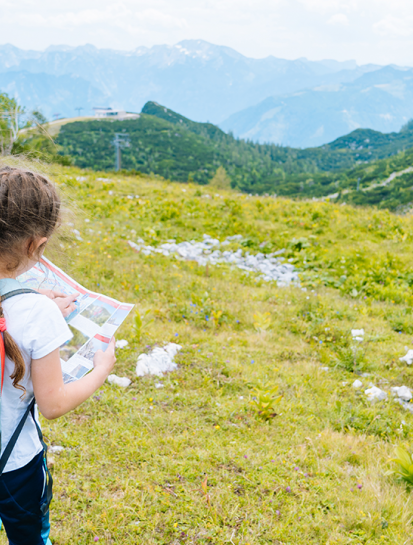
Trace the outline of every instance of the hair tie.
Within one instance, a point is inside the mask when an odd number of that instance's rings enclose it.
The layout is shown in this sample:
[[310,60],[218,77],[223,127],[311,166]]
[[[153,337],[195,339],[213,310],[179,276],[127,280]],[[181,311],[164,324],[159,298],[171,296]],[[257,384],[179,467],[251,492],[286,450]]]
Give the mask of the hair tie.
[[7,329],[6,325],[6,321],[5,318],[0,318],[0,332],[5,332]]

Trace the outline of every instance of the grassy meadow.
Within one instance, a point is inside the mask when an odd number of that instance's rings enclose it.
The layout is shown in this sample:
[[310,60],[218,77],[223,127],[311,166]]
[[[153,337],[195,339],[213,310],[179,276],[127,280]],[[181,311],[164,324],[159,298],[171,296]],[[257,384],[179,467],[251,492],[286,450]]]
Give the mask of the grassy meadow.
[[[134,313],[120,329],[116,338],[129,340],[129,347],[118,351],[115,373],[133,380],[126,390],[107,384],[77,410],[56,421],[43,423],[47,442],[66,449],[52,457],[55,486],[51,514],[53,544],[75,544],[250,544],[413,544],[411,494],[405,484],[386,474],[395,446],[413,443],[413,415],[391,400],[372,404],[363,393],[371,382],[389,392],[391,386],[413,386],[413,370],[398,359],[413,347],[413,219],[371,209],[358,209],[326,202],[296,202],[281,198],[257,197],[188,184],[168,183],[156,178],[97,173],[66,167],[51,167],[53,176],[74,213],[62,230],[59,250],[48,255],[88,288],[136,304]],[[227,266],[206,267],[162,255],[148,256],[134,252],[126,242],[140,237],[153,246],[168,240],[201,240],[204,233],[221,239],[240,233],[244,240],[229,246],[254,253],[285,249],[283,256],[301,271],[301,286],[282,288]],[[177,359],[180,369],[164,377],[135,377],[137,355],[165,342],[178,342],[183,348]],[[365,340],[355,347],[350,329],[365,328]],[[267,390],[274,389],[277,403],[267,411],[263,404]],[[351,386],[357,377],[364,383],[359,391]],[[0,543],[6,543],[3,531]]]

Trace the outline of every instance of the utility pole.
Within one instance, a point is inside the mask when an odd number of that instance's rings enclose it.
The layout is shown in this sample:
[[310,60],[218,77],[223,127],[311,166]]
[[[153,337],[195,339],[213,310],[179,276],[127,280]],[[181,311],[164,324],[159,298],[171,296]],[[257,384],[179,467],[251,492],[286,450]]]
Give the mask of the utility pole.
[[80,115],[81,111],[85,108],[81,107],[78,107],[74,109],[78,112],[78,117],[80,117]]
[[130,147],[129,134],[127,133],[115,133],[115,137],[113,141],[113,144],[115,148],[115,170],[118,171],[121,169],[121,149],[126,147]]
[[61,115],[60,113],[56,113],[52,115],[54,116],[52,117],[54,117],[56,121],[58,120],[60,115]]

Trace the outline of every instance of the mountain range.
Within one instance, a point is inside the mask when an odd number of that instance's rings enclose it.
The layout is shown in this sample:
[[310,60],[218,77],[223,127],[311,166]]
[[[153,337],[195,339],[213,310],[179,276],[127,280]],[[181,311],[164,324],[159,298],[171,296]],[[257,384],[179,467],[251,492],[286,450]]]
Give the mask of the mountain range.
[[172,46],[162,45],[126,51],[99,49],[91,45],[75,47],[52,46],[43,51],[23,50],[9,44],[0,46],[0,92],[7,92],[28,109],[40,108],[49,119],[58,114],[62,117],[74,117],[78,108],[83,108],[82,115],[90,115],[94,106],[108,106],[139,112],[147,101],[156,101],[196,121],[214,123],[237,136],[259,142],[270,142],[297,147],[319,146],[360,127],[384,131],[397,131],[413,114],[412,102],[413,70],[395,66],[383,67],[371,64],[359,66],[353,61],[340,62],[332,60],[310,61],[306,59],[286,60],[270,56],[263,59],[249,58],[228,47],[214,45],[201,40],[186,40]]
[[281,96],[272,96],[258,104],[230,116],[221,126],[225,130],[232,130],[235,136],[260,142],[274,142],[284,145],[298,147],[314,147],[330,142],[358,128],[368,128],[387,133],[397,131],[409,120],[413,117],[413,70],[389,66],[364,74],[352,82],[322,85],[309,89]]

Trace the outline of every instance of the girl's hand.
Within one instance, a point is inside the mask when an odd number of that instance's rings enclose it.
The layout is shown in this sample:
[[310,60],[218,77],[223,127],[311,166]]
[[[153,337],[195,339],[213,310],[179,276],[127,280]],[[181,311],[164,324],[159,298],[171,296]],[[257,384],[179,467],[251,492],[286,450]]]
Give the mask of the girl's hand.
[[115,352],[115,339],[112,338],[106,351],[99,350],[94,354],[94,369],[82,378],[68,384],[63,384],[61,362],[58,348],[43,358],[32,360],[31,373],[36,400],[41,413],[49,420],[57,418],[76,408],[101,387],[112,370],[116,361]]
[[99,350],[95,353],[93,361],[94,369],[99,369],[105,374],[105,378],[111,373],[114,367],[116,361],[115,350],[115,337],[112,338],[105,352]]
[[38,292],[48,297],[54,301],[57,305],[61,311],[63,316],[66,317],[70,315],[76,308],[74,302],[80,294],[77,292],[68,296],[63,293],[53,290],[38,289]]

